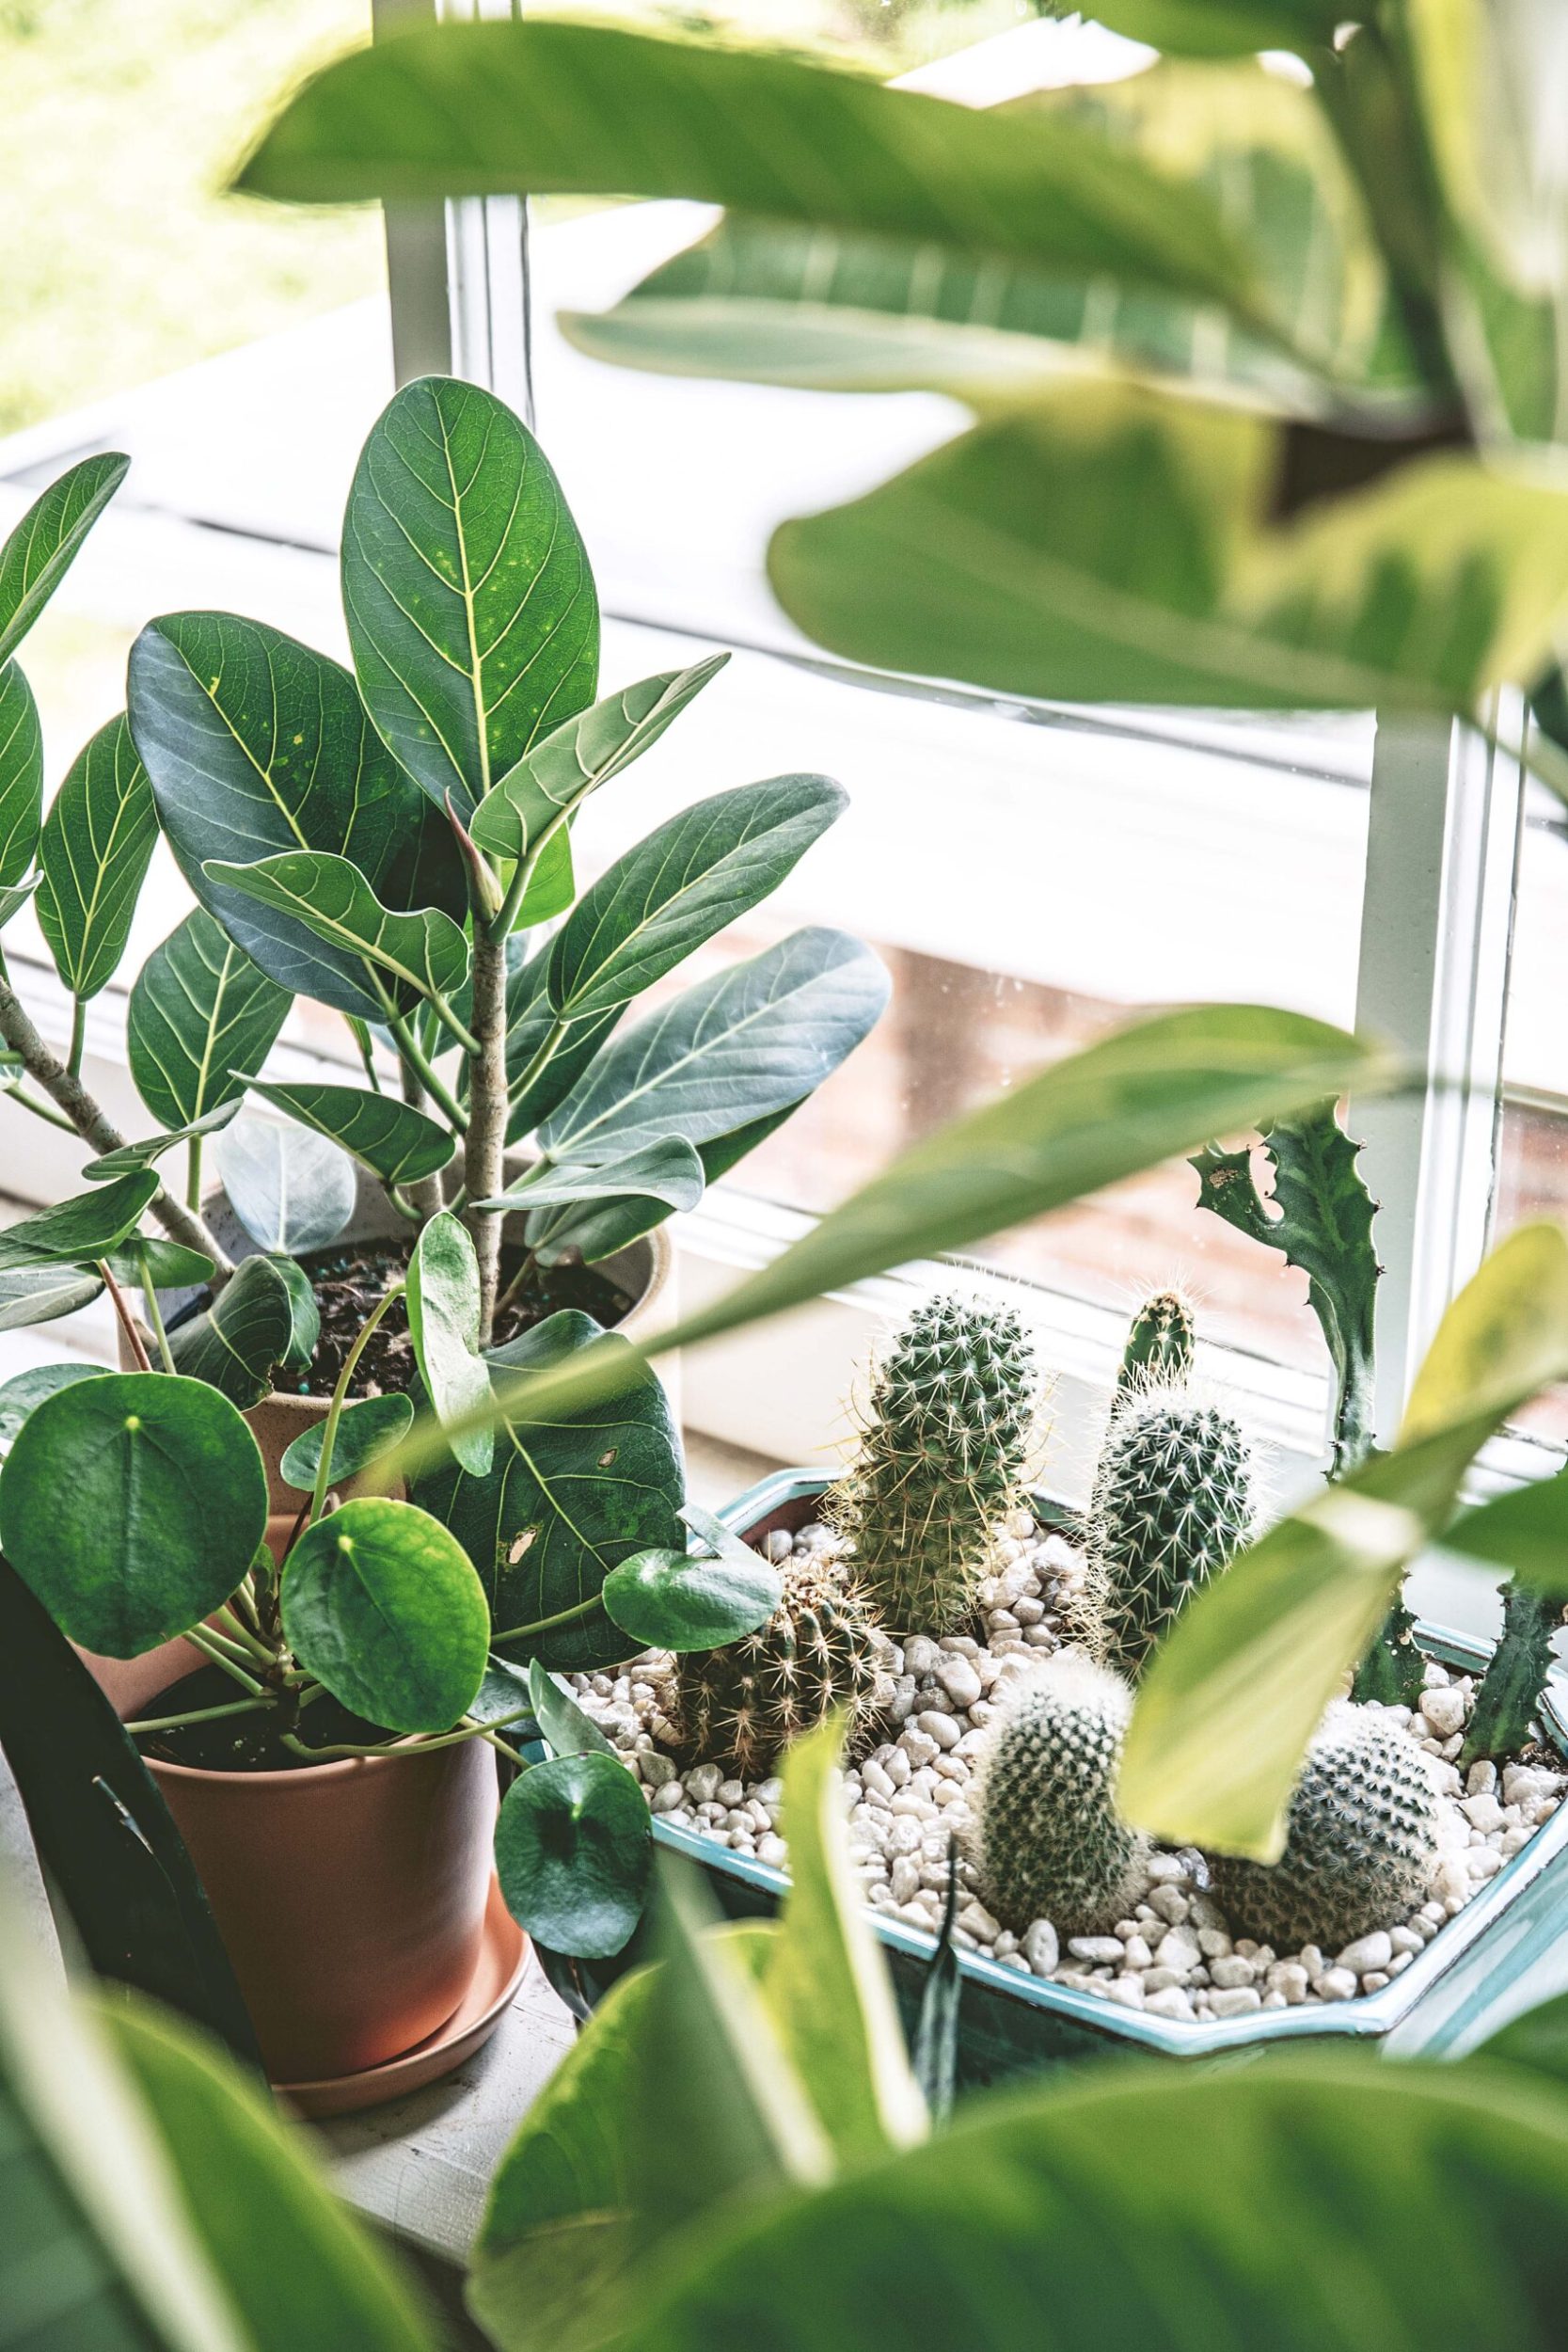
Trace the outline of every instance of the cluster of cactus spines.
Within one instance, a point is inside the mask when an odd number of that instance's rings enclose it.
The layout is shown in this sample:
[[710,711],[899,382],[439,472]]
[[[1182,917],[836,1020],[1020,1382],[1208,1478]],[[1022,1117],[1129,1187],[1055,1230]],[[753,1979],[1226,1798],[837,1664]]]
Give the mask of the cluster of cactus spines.
[[1039,1378],[1035,1351],[1019,1317],[1009,1307],[945,1295],[921,1305],[895,1339],[875,1379],[856,1457],[827,1506],[838,1533],[853,1539],[856,1575],[890,1629],[942,1635],[954,1630],[973,1610],[1003,1518],[1024,1498]]
[[1374,1930],[1398,1923],[1428,1896],[1437,1858],[1441,1803],[1428,1755],[1378,1710],[1341,1701],[1331,1708],[1312,1743],[1290,1805],[1286,1851],[1273,1866],[1221,1856],[1212,1863],[1213,1890],[1233,1929],[1288,1954],[1313,1943],[1331,1954]]
[[1005,1926],[1021,1934],[1037,1918],[1050,1919],[1064,1936],[1104,1931],[1126,1915],[1143,1888],[1148,1843],[1120,1819],[1113,1800],[1132,1695],[1124,1682],[1078,1650],[1055,1652],[1020,1683],[987,1727],[975,1761],[967,1844],[987,1906]]
[[1564,1620],[1561,1598],[1549,1598],[1514,1581],[1503,1587],[1503,1624],[1499,1640],[1478,1689],[1460,1759],[1461,1764],[1513,1754],[1528,1745],[1553,1660],[1552,1636]]
[[1117,1396],[1158,1385],[1176,1386],[1184,1381],[1192,1369],[1195,1351],[1195,1329],[1191,1306],[1180,1291],[1166,1289],[1148,1295],[1132,1319],[1117,1383]]
[[847,1717],[849,1736],[874,1713],[886,1645],[863,1594],[840,1565],[820,1554],[784,1563],[780,1605],[762,1628],[721,1648],[678,1657],[681,1730],[692,1759],[722,1764],[745,1781],[766,1778],[781,1751],[842,1708]]
[[1096,1471],[1086,1525],[1087,1598],[1100,1647],[1110,1663],[1135,1678],[1192,1593],[1227,1564],[1252,1533],[1256,1509],[1252,1451],[1233,1416],[1176,1386],[1127,1391],[1115,1404]]

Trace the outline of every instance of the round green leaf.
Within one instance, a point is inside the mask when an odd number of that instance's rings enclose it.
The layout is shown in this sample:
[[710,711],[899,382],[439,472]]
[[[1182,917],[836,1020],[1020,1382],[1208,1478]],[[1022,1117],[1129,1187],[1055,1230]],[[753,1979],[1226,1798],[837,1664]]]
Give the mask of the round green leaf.
[[509,1909],[524,1930],[553,1949],[585,1959],[611,1957],[626,1947],[641,1915],[652,1869],[652,1834],[646,1801],[625,1765],[601,1754],[580,1754],[535,1766],[513,1785],[502,1804],[495,1842],[498,1875]]
[[654,1548],[636,1554],[608,1574],[603,1586],[604,1605],[615,1625],[641,1645],[679,1651],[707,1651],[736,1640],[764,1625],[778,1607],[784,1587],[779,1571],[758,1554],[749,1553],[746,1560],[699,1558],[683,1551]]
[[[413,1422],[414,1409],[411,1400],[402,1393],[378,1395],[347,1405],[340,1418],[334,1440],[332,1477],[334,1485],[356,1474],[397,1441]],[[325,1436],[325,1418],[291,1443],[281,1457],[280,1470],[286,1484],[309,1493],[313,1487]]]
[[176,1375],[138,1374],[103,1375],[59,1391],[31,1412],[0,1475],[0,1547],[71,1639],[94,1651],[117,1658],[134,1658],[198,1623],[232,1593],[249,1568],[266,1529],[266,1481],[255,1441],[236,1408],[206,1384]]
[[374,1497],[351,1501],[309,1528],[287,1559],[282,1586],[283,1631],[300,1662],[351,1710],[395,1732],[445,1731],[466,1712],[483,1677],[488,1654],[489,1616],[479,1578],[455,1538],[428,1514],[407,1503]]

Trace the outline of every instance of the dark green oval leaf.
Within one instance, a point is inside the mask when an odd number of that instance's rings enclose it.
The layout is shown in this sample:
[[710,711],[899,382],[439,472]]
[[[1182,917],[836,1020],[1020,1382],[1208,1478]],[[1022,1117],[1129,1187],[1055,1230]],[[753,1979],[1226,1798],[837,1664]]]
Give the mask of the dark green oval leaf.
[[[550,949],[548,944],[509,976],[507,987],[507,1065],[510,1092],[508,1143],[515,1143],[538,1125],[573,1089],[619,1018],[619,1009],[559,1028],[548,1000],[546,981]],[[548,1059],[535,1070],[534,1065],[547,1040],[552,1041]]]
[[184,1290],[205,1284],[216,1271],[214,1259],[162,1237],[139,1234],[108,1253],[105,1261],[120,1283],[141,1284],[145,1271],[157,1290]]
[[43,491],[0,548],[0,660],[4,660],[24,636],[74,558],[94,522],[124,479],[131,459],[116,452],[91,455],[70,468]]
[[0,1384],[0,1455],[8,1452],[32,1411],[51,1395],[80,1381],[104,1376],[106,1366],[79,1360],[32,1367]]
[[0,1271],[101,1259],[131,1232],[160,1187],[155,1172],[140,1169],[25,1216],[0,1231]]
[[232,1593],[250,1566],[266,1528],[266,1482],[256,1442],[235,1407],[209,1385],[188,1378],[139,1373],[103,1375],[59,1391],[30,1414],[0,1475],[0,1542],[7,1555],[70,1638],[97,1653],[133,1658],[198,1623]]
[[743,1563],[730,1556],[706,1560],[682,1550],[651,1549],[624,1563],[606,1577],[603,1591],[605,1606],[613,1622],[641,1646],[657,1646],[675,1651],[701,1651],[720,1647],[766,1624],[779,1605],[784,1586],[779,1571],[758,1554],[750,1551]]
[[549,998],[558,1011],[577,1018],[621,1005],[662,977],[699,946],[770,895],[847,804],[840,787],[823,776],[784,776],[710,797],[682,812],[618,859],[584,895],[553,943],[548,972]]
[[38,919],[63,982],[77,997],[88,998],[107,984],[123,954],[135,904],[157,838],[157,817],[147,776],[122,714],[95,733],[69,770],[42,828],[40,853],[43,875],[37,900]]
[[611,1957],[626,1945],[641,1915],[652,1868],[652,1833],[646,1802],[627,1769],[609,1756],[584,1754],[560,1757],[530,1769],[507,1790],[495,1835],[497,1869],[508,1908],[524,1930],[556,1951],[585,1959]]
[[289,1343],[279,1362],[282,1367],[302,1371],[310,1365],[320,1336],[320,1312],[312,1282],[304,1268],[289,1256],[271,1252],[268,1260],[280,1277],[289,1295],[292,1320]]
[[101,1278],[81,1266],[24,1263],[9,1270],[0,1270],[0,1333],[57,1319],[93,1302],[104,1288]]
[[598,669],[598,605],[586,552],[553,471],[532,436],[506,405],[484,389],[447,377],[427,377],[407,385],[394,397],[371,433],[356,468],[345,515],[342,558],[344,609],[361,694],[376,726],[404,770],[444,812],[449,799],[465,823],[494,785],[544,736],[591,700]]
[[[396,1442],[413,1422],[414,1406],[406,1395],[394,1392],[348,1403],[341,1415],[334,1441],[332,1477],[334,1485],[358,1474]],[[325,1417],[290,1444],[281,1457],[280,1470],[284,1482],[305,1493],[313,1488],[325,1437]]]
[[515,1210],[536,1211],[598,1200],[624,1193],[656,1200],[666,1209],[688,1210],[696,1205],[705,1186],[702,1164],[694,1147],[678,1135],[656,1139],[626,1154],[609,1151],[603,1157],[540,1163],[508,1193],[474,1204],[478,1208],[499,1212]]
[[260,1403],[272,1388],[274,1373],[289,1354],[294,1332],[294,1307],[290,1286],[273,1257],[261,1254],[243,1259],[210,1309],[168,1333],[170,1351],[179,1373],[207,1384],[243,1410]]
[[243,1116],[225,1131],[216,1154],[219,1172],[235,1215],[261,1248],[295,1257],[337,1240],[355,1210],[356,1185],[352,1162],[329,1140],[301,1129]]
[[352,1500],[309,1528],[290,1555],[281,1580],[283,1630],[297,1658],[345,1707],[396,1733],[438,1732],[452,1726],[468,1708],[485,1671],[490,1624],[481,1582],[458,1543],[438,1522],[408,1503],[379,1498]]
[[609,696],[553,730],[499,781],[476,813],[470,829],[477,845],[494,854],[516,859],[577,810],[583,801],[648,749],[730,658],[727,652],[708,657],[682,671],[659,674]]
[[528,1741],[539,1736],[539,1728],[533,1715],[528,1677],[521,1668],[491,1654],[480,1688],[467,1713],[470,1719],[492,1726],[504,1723],[514,1742]]
[[397,984],[418,995],[453,997],[468,977],[468,943],[451,916],[433,908],[400,914],[384,906],[356,866],[344,856],[311,850],[292,850],[244,866],[209,860],[203,869],[211,884],[240,893],[294,920],[346,957],[355,958],[382,976],[389,993]]
[[[586,1714],[561,1682],[536,1657],[529,1664],[525,1680],[531,1707],[541,1732],[557,1757],[587,1753],[617,1754],[612,1742]],[[509,1668],[510,1673],[518,1674],[520,1669]]]
[[337,1143],[388,1185],[417,1182],[447,1166],[456,1150],[453,1136],[431,1119],[394,1097],[353,1087],[311,1084],[276,1084],[252,1077],[245,1081],[256,1092],[305,1126]]
[[35,700],[24,674],[13,661],[0,666],[0,886],[8,889],[22,882],[31,868],[39,844],[44,775],[41,731]]
[[282,1027],[293,998],[260,970],[203,908],[196,908],[152,953],[132,987],[128,1015],[129,1060],[139,1094],[151,1115],[172,1128],[188,1125],[244,1092],[244,1080],[232,1073],[260,1069]]
[[180,1128],[121,1146],[85,1165],[81,1172],[90,1182],[105,1182],[151,1166],[168,1151],[197,1136],[204,1136],[225,1126],[238,1108],[237,1097]]
[[[450,1211],[442,1211],[424,1225],[412,1250],[407,1272],[406,1305],[416,1360],[437,1419],[444,1424],[456,1419],[489,1395],[489,1372],[481,1351],[481,1286],[476,1248],[465,1224]],[[453,1446],[454,1456],[464,1470],[482,1479],[490,1470],[495,1449],[495,1431],[485,1428],[467,1433]]]
[[625,1152],[674,1133],[698,1146],[802,1099],[825,1079],[867,1033],[886,1005],[889,984],[885,969],[868,948],[846,933],[811,927],[694,986],[615,1038],[539,1130],[539,1140],[553,1157],[597,1155],[611,1146]]
[[378,1022],[385,1014],[358,954],[328,943],[294,917],[212,882],[202,870],[207,860],[248,865],[291,850],[345,856],[387,906],[422,905],[460,914],[467,900],[464,880],[450,828],[391,757],[370,724],[349,672],[277,630],[224,613],[166,615],[144,629],[131,651],[128,714],[166,834],[195,896],[252,961],[280,988],[317,998],[354,1017]]

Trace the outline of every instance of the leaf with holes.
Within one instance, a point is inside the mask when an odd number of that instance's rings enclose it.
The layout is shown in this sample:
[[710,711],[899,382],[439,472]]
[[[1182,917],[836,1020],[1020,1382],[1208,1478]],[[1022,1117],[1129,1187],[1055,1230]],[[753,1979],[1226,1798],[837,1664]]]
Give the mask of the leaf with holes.
[[280,1032],[292,1002],[291,995],[259,969],[204,909],[197,907],[152,953],[133,984],[127,1015],[130,1071],[149,1112],[171,1128],[197,1122],[218,1105],[241,1097],[245,1081],[233,1073],[260,1069]]
[[118,453],[105,453],[86,458],[71,468],[45,489],[0,548],[0,661],[4,661],[29,629],[78,552],[91,528],[121,483],[129,468],[130,458]]
[[40,850],[42,876],[37,905],[40,924],[64,984],[79,998],[90,997],[104,986],[119,965],[158,833],[157,817],[148,779],[122,714],[94,735],[68,771],[42,828]]
[[31,870],[40,836],[44,775],[41,732],[36,703],[24,675],[13,661],[0,666],[0,889],[20,884]]
[[805,775],[781,777],[710,797],[683,811],[616,861],[585,893],[552,945],[548,973],[549,998],[557,1013],[576,1019],[623,1004],[656,982],[710,937],[768,898],[846,807],[847,796],[828,778]]
[[346,1708],[392,1732],[441,1732],[466,1713],[485,1672],[489,1621],[480,1580],[453,1536],[427,1514],[405,1502],[360,1497],[313,1524],[290,1552],[281,1582],[282,1628],[296,1657]]
[[555,729],[498,783],[475,813],[471,830],[475,842],[491,853],[517,860],[574,815],[581,803],[651,747],[692,699],[729,660],[729,653],[720,653],[678,672],[659,674],[606,697]]
[[210,1309],[168,1333],[175,1368],[185,1376],[204,1382],[244,1410],[255,1406],[270,1391],[275,1371],[288,1356],[294,1334],[294,1305],[289,1284],[271,1256],[260,1254],[243,1260]]
[[100,1260],[131,1232],[160,1187],[155,1173],[138,1169],[87,1192],[52,1205],[0,1229],[0,1272]]
[[134,1658],[198,1623],[232,1593],[247,1571],[265,1533],[266,1484],[256,1442],[233,1406],[207,1384],[164,1374],[105,1375],[58,1391],[30,1414],[0,1474],[0,1542],[6,1554],[70,1638],[97,1653]]
[[453,997],[468,978],[468,946],[458,924],[437,909],[398,913],[384,907],[359,870],[346,857],[297,850],[243,866],[209,861],[204,869],[210,882],[245,895],[298,921],[330,946],[373,970],[389,994],[399,986],[420,996]]
[[221,1104],[181,1128],[123,1145],[83,1166],[82,1174],[92,1183],[106,1182],[134,1171],[149,1168],[169,1151],[198,1136],[203,1136],[226,1126],[238,1110],[238,1099]]
[[261,1250],[297,1257],[335,1242],[352,1216],[357,1191],[353,1164],[333,1142],[302,1129],[243,1116],[225,1129],[216,1152],[218,1169],[230,1204],[245,1229]]
[[358,1088],[311,1083],[276,1084],[252,1077],[244,1081],[257,1093],[306,1127],[338,1144],[389,1186],[421,1180],[448,1165],[455,1152],[455,1139],[446,1128],[396,1098]]
[[[600,1597],[604,1577],[622,1561],[649,1547],[678,1548],[683,1540],[677,1512],[685,1491],[679,1447],[665,1394],[656,1376],[644,1368],[616,1396],[581,1407],[499,1424],[495,1462],[488,1475],[475,1478],[450,1463],[418,1480],[413,1498],[452,1528],[479,1570],[491,1604],[495,1646],[521,1659],[535,1656],[562,1671],[594,1668],[625,1658],[628,1644],[603,1613]],[[591,1317],[572,1310],[555,1314],[488,1358],[496,1375],[559,1365],[602,1336]],[[518,1630],[564,1613],[566,1622],[536,1634]],[[607,1343],[631,1359],[626,1341]]]
[[[481,1282],[475,1245],[465,1224],[450,1211],[442,1211],[424,1224],[408,1263],[406,1297],[409,1329],[420,1375],[437,1419],[444,1424],[461,1416],[489,1394],[489,1372],[481,1351]],[[496,1433],[485,1428],[467,1433],[453,1443],[453,1454],[462,1470],[481,1479],[492,1469]]]
[[[335,1486],[362,1472],[404,1434],[415,1417],[412,1400],[401,1393],[388,1393],[347,1403],[340,1418],[334,1442],[331,1480]],[[285,1483],[307,1494],[313,1488],[325,1438],[325,1417],[292,1442],[281,1456],[280,1470]]]
[[206,862],[250,865],[287,851],[313,851],[347,859],[388,908],[431,907],[460,917],[466,904],[466,883],[451,828],[381,744],[347,670],[277,630],[227,614],[192,612],[163,617],[145,628],[132,649],[128,675],[129,717],[166,837],[196,897],[234,942],[275,983],[367,1021],[382,1020],[384,1006],[356,948],[329,942],[292,914],[208,879]]
[[598,603],[585,549],[554,473],[531,434],[504,404],[484,389],[446,377],[425,377],[404,388],[386,408],[365,443],[352,484],[344,521],[342,564],[344,610],[361,695],[385,742],[439,810],[451,803],[465,824],[491,789],[540,739],[591,700],[598,670]]

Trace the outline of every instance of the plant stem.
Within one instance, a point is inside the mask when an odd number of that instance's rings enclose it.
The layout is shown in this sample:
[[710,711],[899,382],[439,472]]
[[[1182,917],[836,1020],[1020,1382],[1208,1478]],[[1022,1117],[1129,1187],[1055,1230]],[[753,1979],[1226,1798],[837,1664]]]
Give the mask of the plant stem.
[[186,1206],[199,1213],[201,1194],[203,1137],[197,1136],[190,1139],[187,1146]]
[[[296,1753],[317,1761],[384,1756],[430,1753],[478,1739],[492,1740],[491,1734],[514,1724],[533,1721],[531,1709],[525,1708],[484,1725],[467,1721],[452,1731],[436,1736],[418,1734],[380,1744],[370,1745],[347,1743],[312,1748],[286,1734],[283,1743]],[[516,1756],[508,1752],[508,1761],[516,1762]]]
[[222,1623],[216,1628],[210,1625],[207,1629],[210,1638],[227,1640],[237,1662],[245,1663],[254,1661],[266,1669],[277,1663],[275,1652],[260,1636],[249,1629],[239,1615],[231,1600],[214,1613]]
[[156,1719],[147,1719],[125,1723],[123,1729],[131,1735],[150,1734],[237,1715],[272,1707],[277,1703],[269,1696],[238,1700],[214,1708]]
[[368,1025],[364,1021],[352,1016],[345,1016],[362,1062],[370,1087],[377,1093],[383,1092],[381,1081],[375,1067],[372,1042],[370,1036]]
[[333,1392],[325,1422],[318,1469],[309,1506],[312,1520],[321,1518],[329,1484],[331,1463],[339,1424],[352,1378],[370,1338],[393,1303],[403,1294],[404,1284],[397,1282],[390,1285],[362,1327],[345,1359]]
[[433,991],[428,1001],[438,1019],[453,1040],[471,1056],[481,1051],[479,1041],[461,1020],[443,995]]
[[492,1648],[498,1648],[503,1643],[537,1635],[565,1624],[580,1620],[602,1607],[602,1596],[595,1594],[586,1600],[543,1619],[491,1635]]
[[125,1297],[106,1260],[100,1260],[97,1268],[105,1284],[126,1342],[138,1369],[149,1374],[152,1371],[152,1365]]
[[254,1696],[263,1698],[266,1694],[261,1682],[229,1658],[211,1636],[204,1625],[188,1629],[185,1637],[211,1663],[219,1667],[244,1687]]
[[470,1203],[496,1195],[501,1188],[509,1105],[506,1060],[506,941],[490,936],[476,904],[473,930],[473,1018],[479,1045],[468,1060],[468,1117],[464,1180],[470,1205],[464,1214],[478,1255],[481,1290],[480,1339],[483,1346],[491,1336],[499,1283],[501,1221],[496,1215],[478,1212]]
[[[79,1134],[101,1155],[123,1148],[125,1140],[76,1077],[49,1049],[8,982],[0,981],[0,1037],[19,1056],[26,1071]],[[161,1188],[150,1204],[152,1213],[172,1239],[213,1259],[221,1277],[232,1273],[232,1264],[201,1218]]]
[[558,1018],[547,1032],[540,1046],[516,1080],[509,1086],[509,1103],[520,1102],[553,1058],[565,1040],[573,1024],[567,1019]]
[[71,1121],[46,1104],[37,1101],[24,1090],[22,1084],[18,1081],[5,1087],[3,1090],[16,1100],[34,1116],[68,1134],[75,1135],[77,1131]]
[[146,1249],[144,1246],[138,1252],[141,1268],[141,1287],[149,1316],[150,1327],[153,1334],[165,1372],[172,1375],[177,1370],[170,1348],[154,1285],[151,1279]]
[[72,1021],[67,1066],[71,1078],[79,1078],[85,1044],[86,1000],[80,995],[74,995],[73,1000]]
[[415,1071],[420,1082],[455,1134],[462,1134],[465,1122],[461,1108],[422,1051],[405,1021],[399,1015],[388,1013],[388,1023],[402,1057]]

